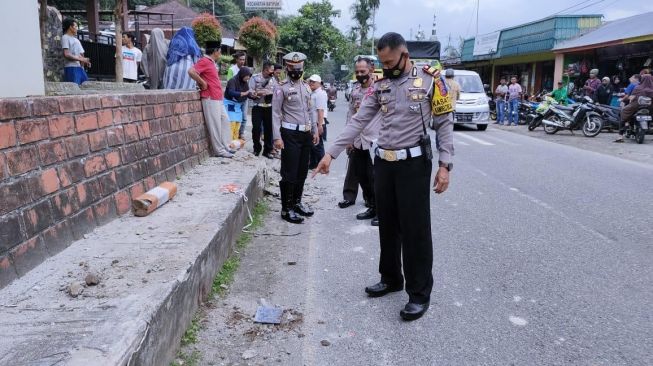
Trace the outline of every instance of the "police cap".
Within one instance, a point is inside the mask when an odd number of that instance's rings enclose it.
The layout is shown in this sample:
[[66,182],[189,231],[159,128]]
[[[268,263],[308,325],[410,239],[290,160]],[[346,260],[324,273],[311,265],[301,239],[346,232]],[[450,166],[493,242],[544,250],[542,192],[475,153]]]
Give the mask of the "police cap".
[[308,57],[304,54],[300,52],[290,52],[283,57],[284,61],[288,64],[296,64],[304,62],[307,58]]

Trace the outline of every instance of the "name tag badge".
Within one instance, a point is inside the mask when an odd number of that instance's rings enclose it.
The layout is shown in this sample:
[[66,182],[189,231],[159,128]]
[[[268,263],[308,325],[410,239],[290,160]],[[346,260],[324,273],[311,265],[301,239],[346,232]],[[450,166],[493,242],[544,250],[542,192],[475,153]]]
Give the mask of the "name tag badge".
[[423,84],[423,80],[422,78],[418,78],[413,81],[413,86],[417,88],[421,88]]
[[381,110],[383,113],[387,113],[388,111],[387,104],[386,106],[385,104],[381,106]]

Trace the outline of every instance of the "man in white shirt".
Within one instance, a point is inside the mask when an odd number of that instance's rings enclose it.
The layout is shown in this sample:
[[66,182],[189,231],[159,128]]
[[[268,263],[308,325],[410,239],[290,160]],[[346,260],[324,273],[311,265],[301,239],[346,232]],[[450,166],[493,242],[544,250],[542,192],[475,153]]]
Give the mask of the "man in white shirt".
[[123,81],[128,82],[136,82],[138,79],[138,70],[142,57],[142,52],[134,46],[134,35],[130,33],[122,33],[122,55],[123,77]]
[[312,147],[309,163],[309,169],[314,169],[325,154],[324,145],[324,138],[326,126],[325,122],[327,117],[327,109],[328,97],[326,92],[322,87],[322,80],[320,76],[314,74],[308,79],[309,85],[312,91],[311,96],[311,111],[313,120],[317,122],[318,132],[320,136],[320,141]]

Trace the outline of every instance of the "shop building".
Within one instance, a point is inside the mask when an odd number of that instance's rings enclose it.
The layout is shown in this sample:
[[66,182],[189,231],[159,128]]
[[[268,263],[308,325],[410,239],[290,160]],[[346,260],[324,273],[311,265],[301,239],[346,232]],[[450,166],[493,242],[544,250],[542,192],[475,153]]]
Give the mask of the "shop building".
[[468,39],[464,41],[461,59],[461,68],[477,71],[481,75],[483,82],[489,84],[493,90],[503,77],[518,76],[519,80],[527,94],[534,94],[543,89],[552,90],[554,82],[554,76],[556,55],[553,51],[559,44],[595,29],[601,25],[603,15],[556,15],[536,21]]
[[653,50],[653,12],[649,12],[605,23],[599,28],[574,39],[559,43],[553,50],[555,54],[555,66],[554,79],[561,80],[564,74],[569,75],[570,79],[578,86],[583,85],[588,76],[590,70],[595,68],[599,70],[599,77],[607,76],[613,79],[618,75],[622,87],[626,85],[630,76],[652,66]]

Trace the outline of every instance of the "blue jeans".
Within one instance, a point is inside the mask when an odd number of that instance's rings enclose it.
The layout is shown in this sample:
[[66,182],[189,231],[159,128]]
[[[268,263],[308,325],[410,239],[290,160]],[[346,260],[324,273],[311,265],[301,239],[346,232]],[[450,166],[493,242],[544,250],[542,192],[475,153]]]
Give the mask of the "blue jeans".
[[513,123],[517,126],[519,119],[519,109],[520,101],[517,99],[511,99],[513,100],[509,100],[509,123],[507,124]]
[[502,125],[506,118],[505,111],[506,105],[506,101],[502,99],[496,101],[497,122]]

